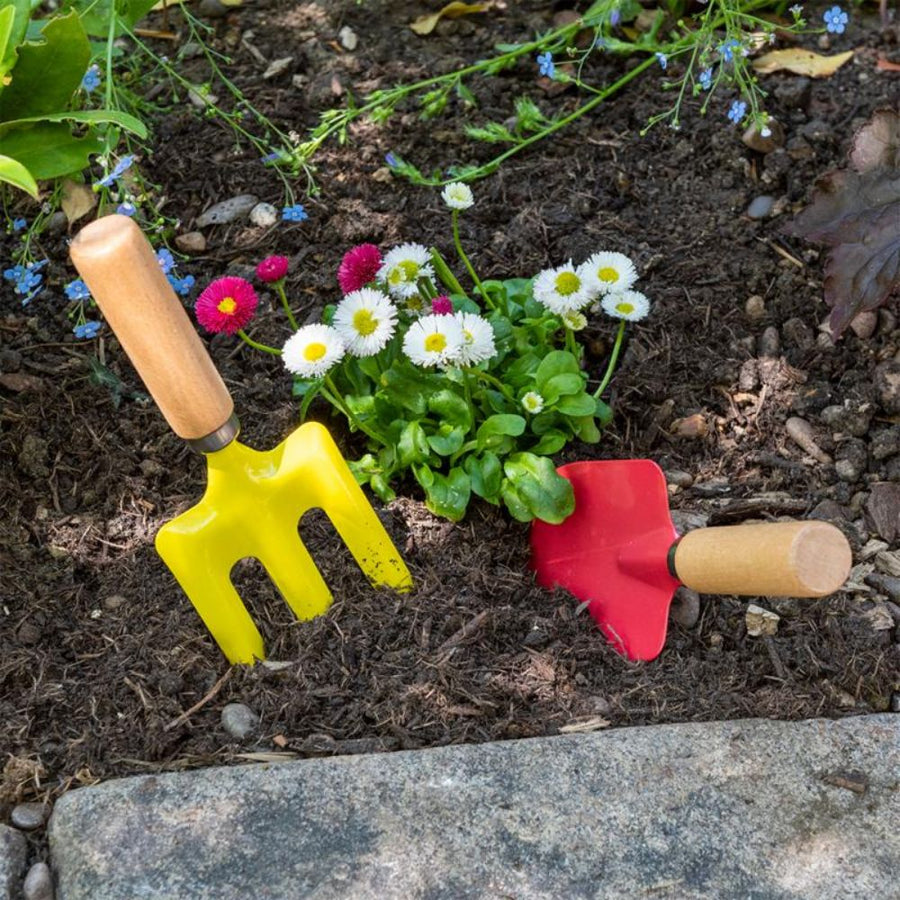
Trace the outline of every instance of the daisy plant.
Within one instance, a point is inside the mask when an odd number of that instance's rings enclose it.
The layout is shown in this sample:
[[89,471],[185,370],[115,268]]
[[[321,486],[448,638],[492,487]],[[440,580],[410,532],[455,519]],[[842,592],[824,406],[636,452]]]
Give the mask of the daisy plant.
[[[438,249],[411,242],[383,252],[374,244],[361,244],[345,253],[336,275],[342,298],[325,309],[323,321],[298,327],[283,288],[289,264],[282,257],[271,257],[257,266],[257,277],[277,292],[293,332],[281,349],[260,344],[244,330],[258,308],[256,294],[250,283],[230,276],[216,280],[198,297],[197,318],[207,330],[236,335],[252,346],[280,356],[293,378],[303,420],[316,397],[327,401],[365,441],[364,451],[351,465],[358,481],[389,502],[402,479],[411,475],[424,492],[428,509],[455,522],[463,517],[473,496],[506,508],[516,520],[560,522],[574,510],[571,484],[558,474],[551,458],[573,440],[596,443],[612,412],[602,398],[618,359],[627,323],[647,316],[650,300],[633,288],[638,275],[632,261],[622,253],[604,250],[577,264],[570,260],[525,279],[480,280],[459,239],[458,217],[476,202],[467,184],[446,185],[441,197],[450,212],[453,243],[472,284],[469,291],[461,285]],[[585,367],[585,353],[577,335],[586,329],[601,327],[612,318],[619,324],[605,371],[599,378]]]

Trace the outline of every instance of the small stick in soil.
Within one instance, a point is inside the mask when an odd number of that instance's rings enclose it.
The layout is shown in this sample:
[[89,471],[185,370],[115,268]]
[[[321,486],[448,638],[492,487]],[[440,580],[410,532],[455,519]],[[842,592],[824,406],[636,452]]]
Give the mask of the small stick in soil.
[[163,727],[163,731],[167,732],[176,727],[214,698],[231,676],[234,670],[232,666],[225,673],[214,685],[208,693],[199,701]]
[[489,614],[489,610],[483,610],[477,614],[457,631],[453,635],[440,645],[437,652],[439,653],[454,647],[466,639],[472,636],[479,631],[482,625]]

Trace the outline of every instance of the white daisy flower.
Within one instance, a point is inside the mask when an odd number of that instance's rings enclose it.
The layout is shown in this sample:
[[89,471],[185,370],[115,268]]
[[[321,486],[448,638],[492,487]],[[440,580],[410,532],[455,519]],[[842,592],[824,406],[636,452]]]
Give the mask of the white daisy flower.
[[333,326],[344,342],[347,352],[356,357],[366,357],[374,355],[384,348],[395,332],[397,317],[397,309],[387,296],[379,291],[369,288],[362,288],[345,296],[335,309],[333,320]]
[[587,318],[582,312],[575,310],[564,312],[561,317],[565,326],[573,331],[578,331],[584,329],[587,325]]
[[463,311],[455,316],[461,327],[464,341],[454,362],[463,365],[473,365],[488,360],[497,353],[492,325],[480,315]]
[[385,256],[377,275],[377,280],[385,284],[392,295],[403,298],[409,297],[418,292],[417,281],[423,277],[433,278],[434,271],[430,261],[430,254],[427,248],[420,244],[406,243],[390,250]]
[[459,182],[446,185],[441,196],[445,203],[450,209],[459,210],[466,210],[474,205],[474,200],[472,192],[468,185]]
[[323,324],[311,324],[301,328],[287,340],[283,347],[282,358],[287,369],[294,374],[304,378],[317,378],[326,374],[345,354],[345,346],[341,337],[335,329]]
[[635,291],[609,293],[601,302],[602,307],[605,312],[613,317],[630,321],[636,321],[646,317],[650,307],[650,301],[644,294]]
[[570,311],[576,311],[588,304],[596,297],[596,290],[574,266],[570,260],[566,265],[542,271],[536,276],[533,289],[534,298],[554,313],[561,314]]
[[621,253],[604,251],[596,253],[579,267],[579,272],[584,279],[590,283],[596,292],[605,293],[629,290],[637,278],[637,273],[634,265],[630,258]]
[[420,318],[412,323],[403,340],[403,350],[413,363],[427,367],[452,364],[455,360],[465,342],[465,338],[462,327],[455,316],[431,314]]
[[521,404],[524,410],[532,415],[536,415],[542,411],[544,407],[544,399],[540,393],[533,391],[528,391],[521,399]]

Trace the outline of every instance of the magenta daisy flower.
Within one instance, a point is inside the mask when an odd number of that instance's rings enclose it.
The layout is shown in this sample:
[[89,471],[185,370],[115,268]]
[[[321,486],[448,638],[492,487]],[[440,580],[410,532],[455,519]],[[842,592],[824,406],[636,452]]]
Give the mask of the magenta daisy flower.
[[287,273],[289,265],[288,257],[273,255],[262,260],[256,267],[256,276],[262,281],[266,283],[273,283],[282,280]]
[[362,244],[353,248],[344,255],[338,270],[338,280],[342,291],[345,295],[362,288],[374,281],[382,264],[382,257],[379,248],[372,244]]
[[432,299],[431,304],[432,313],[438,315],[448,315],[453,313],[453,307],[452,302],[448,296],[444,295],[440,295]]
[[254,316],[258,303],[258,298],[252,285],[241,277],[227,276],[213,281],[200,295],[195,304],[195,312],[199,323],[208,331],[215,333],[223,332],[230,335],[234,334],[245,327]]

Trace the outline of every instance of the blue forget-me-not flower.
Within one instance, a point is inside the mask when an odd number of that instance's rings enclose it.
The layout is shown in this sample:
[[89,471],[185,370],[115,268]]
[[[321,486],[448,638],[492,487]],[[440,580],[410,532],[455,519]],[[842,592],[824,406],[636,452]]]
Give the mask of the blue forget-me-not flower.
[[100,322],[90,321],[86,321],[75,326],[73,330],[75,337],[81,339],[90,339],[96,336],[102,327]]
[[96,89],[101,83],[100,71],[98,65],[91,65],[85,73],[82,79],[81,86],[86,93],[90,93]]
[[732,103],[728,113],[728,119],[737,125],[744,117],[747,110],[747,102],[740,100],[734,100]]
[[710,90],[712,83],[713,73],[712,68],[706,68],[699,74],[699,81],[700,85],[703,90]]
[[835,5],[830,9],[825,12],[823,17],[826,24],[826,29],[828,33],[841,34],[845,31],[845,27],[849,21],[849,15],[839,6]]
[[94,190],[103,187],[109,187],[114,183],[130,168],[134,161],[134,155],[126,155],[119,160],[112,171],[94,184]]
[[282,220],[290,222],[301,222],[307,220],[308,216],[303,205],[298,203],[288,207],[284,207],[282,213]]
[[660,52],[656,52],[655,56],[661,68],[664,70],[667,68],[668,62],[668,58],[664,53]]
[[84,281],[80,279],[76,279],[64,286],[64,291],[68,299],[74,301],[83,301],[89,299],[91,295]]
[[540,75],[553,79],[555,75],[555,65],[551,54],[548,50],[547,52],[540,54],[536,57]]

